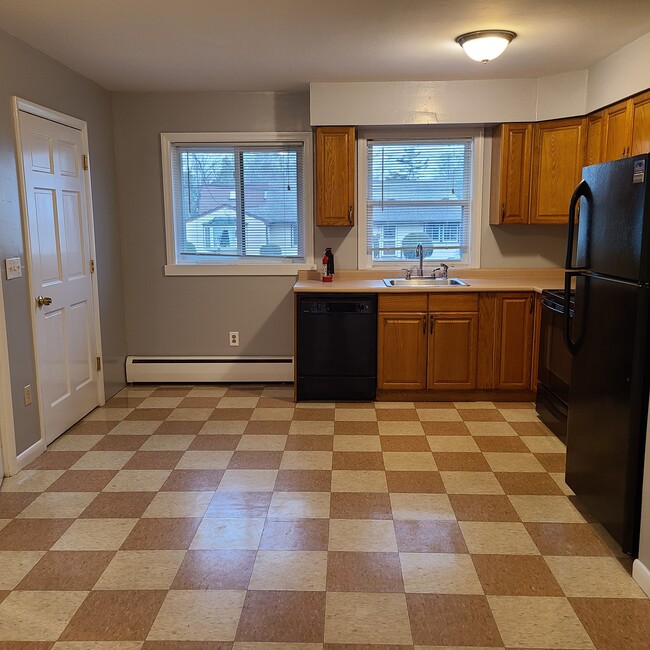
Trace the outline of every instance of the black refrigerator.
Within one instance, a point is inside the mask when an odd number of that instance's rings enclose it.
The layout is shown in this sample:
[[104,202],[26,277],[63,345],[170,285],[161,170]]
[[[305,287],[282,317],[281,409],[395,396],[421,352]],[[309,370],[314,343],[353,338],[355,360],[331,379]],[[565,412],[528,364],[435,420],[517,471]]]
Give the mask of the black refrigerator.
[[566,481],[580,500],[621,546],[624,552],[636,556],[638,550],[641,491],[650,377],[648,353],[650,286],[650,210],[648,180],[650,156],[646,154],[583,168],[583,179],[572,195],[569,219],[565,284],[565,303],[575,281],[575,311],[572,319],[565,309],[564,340],[573,357],[567,428]]

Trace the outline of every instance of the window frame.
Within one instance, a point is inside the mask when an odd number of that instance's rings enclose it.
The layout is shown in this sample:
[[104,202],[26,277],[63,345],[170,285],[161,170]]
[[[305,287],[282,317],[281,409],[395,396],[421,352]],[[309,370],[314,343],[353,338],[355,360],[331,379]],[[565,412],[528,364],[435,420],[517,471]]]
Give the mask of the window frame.
[[[371,128],[360,130],[358,134],[357,174],[358,254],[358,268],[380,270],[401,269],[406,266],[405,261],[389,261],[373,260],[371,255],[367,250],[367,186],[366,182],[368,161],[367,152],[367,140],[376,140],[402,142],[410,140],[414,141],[451,140],[461,138],[471,138],[473,154],[471,188],[471,217],[469,221],[469,241],[467,253],[462,260],[450,262],[449,266],[455,268],[480,268],[481,212],[483,200],[484,150],[484,129],[479,127],[455,128],[433,126],[403,129],[385,129]],[[425,260],[425,264],[437,264],[434,262]]]
[[[313,251],[313,148],[311,132],[216,132],[194,133],[169,133],[161,133],[161,148],[166,255],[165,276],[194,275],[280,276],[297,275],[299,270],[315,270]],[[190,263],[186,260],[179,261],[176,246],[176,223],[174,211],[176,196],[172,174],[172,159],[174,146],[198,144],[215,145],[222,144],[247,146],[261,143],[276,144],[301,144],[303,148],[302,190],[304,198],[303,250],[304,254],[302,261],[288,262],[286,258],[275,261],[267,258],[262,260],[247,259],[209,260],[200,258],[194,263]]]

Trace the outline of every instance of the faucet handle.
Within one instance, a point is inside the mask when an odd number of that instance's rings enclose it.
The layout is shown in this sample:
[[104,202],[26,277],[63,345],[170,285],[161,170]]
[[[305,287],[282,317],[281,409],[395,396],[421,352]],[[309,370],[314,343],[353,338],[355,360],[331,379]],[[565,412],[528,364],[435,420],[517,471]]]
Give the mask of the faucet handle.
[[405,279],[407,280],[411,279],[412,268],[402,268],[401,270],[405,271]]

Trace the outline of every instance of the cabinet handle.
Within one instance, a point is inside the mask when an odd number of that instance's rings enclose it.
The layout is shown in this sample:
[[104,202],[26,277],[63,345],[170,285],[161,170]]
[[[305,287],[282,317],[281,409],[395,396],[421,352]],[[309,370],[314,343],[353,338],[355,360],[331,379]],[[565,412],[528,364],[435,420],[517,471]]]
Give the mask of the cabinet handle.
[[433,334],[434,328],[434,317],[432,314],[430,317],[430,334]]
[[534,299],[531,297],[529,297],[529,314],[532,314],[533,312]]
[[348,222],[351,226],[352,224],[352,218],[353,214],[352,210],[352,206],[349,206],[348,217]]
[[501,218],[503,222],[505,219],[505,204],[502,204],[502,209]]
[[423,335],[426,335],[426,322],[427,318],[425,314],[422,318],[423,331]]

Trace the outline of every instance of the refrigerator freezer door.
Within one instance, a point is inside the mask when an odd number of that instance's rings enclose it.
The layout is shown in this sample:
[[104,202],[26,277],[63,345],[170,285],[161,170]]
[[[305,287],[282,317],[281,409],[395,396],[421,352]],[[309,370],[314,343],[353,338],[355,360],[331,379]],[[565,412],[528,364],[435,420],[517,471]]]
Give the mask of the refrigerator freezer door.
[[[644,217],[648,209],[648,173],[649,155],[636,156],[583,168],[583,178],[588,186],[587,196],[583,196],[580,205],[576,267],[588,269],[595,273],[640,282],[650,282],[650,275],[648,249],[650,242],[650,219]],[[644,174],[639,173],[643,167]]]
[[580,333],[577,337],[577,350],[573,358],[568,421],[566,482],[590,511],[628,553],[636,553],[638,542],[641,458],[644,440],[648,393],[644,369],[646,364],[647,312],[650,289],[633,284],[589,276],[582,276],[577,279],[575,312]]

